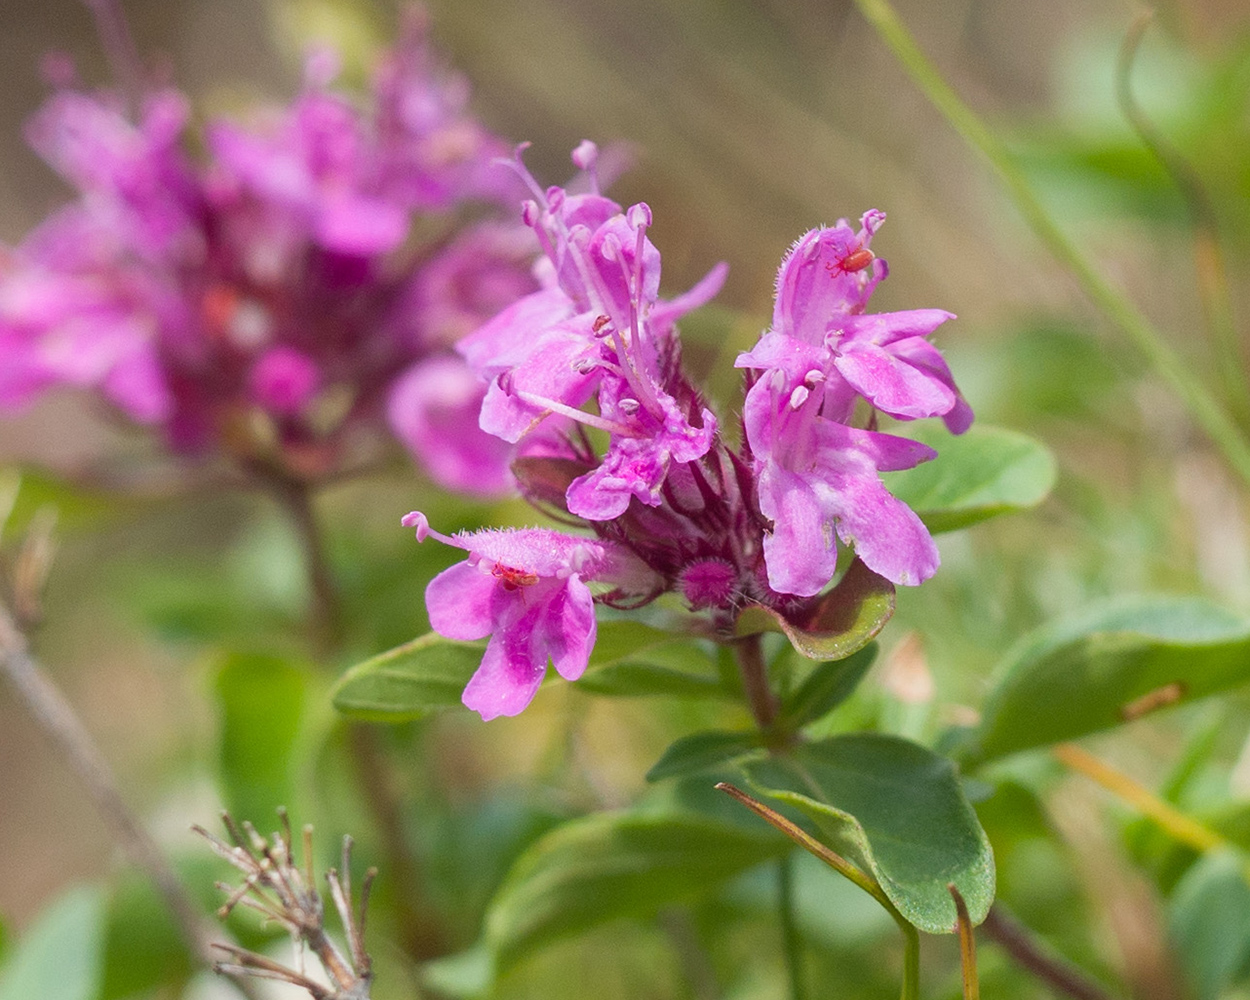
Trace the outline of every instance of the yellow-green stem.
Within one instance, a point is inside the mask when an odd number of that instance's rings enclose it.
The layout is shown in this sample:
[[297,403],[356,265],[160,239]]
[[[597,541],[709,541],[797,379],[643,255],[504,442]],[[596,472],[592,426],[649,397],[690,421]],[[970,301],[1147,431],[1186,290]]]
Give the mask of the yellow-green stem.
[[1055,746],[1052,751],[1055,757],[1070,768],[1084,775],[1137,809],[1175,839],[1203,853],[1228,846],[1228,842],[1217,833],[1178,810],[1126,775],[1090,754],[1077,745],[1068,743]]
[[1074,275],[1087,295],[1130,339],[1157,373],[1169,384],[1233,470],[1250,486],[1250,446],[1233,420],[1144,315],[1121,293],[1113,287],[1046,211],[1004,145],[950,87],[930,60],[924,55],[887,0],[853,0],[859,10],[898,59],[919,88],[965,139],[985,156],[998,173],[1019,212],[1052,254]]

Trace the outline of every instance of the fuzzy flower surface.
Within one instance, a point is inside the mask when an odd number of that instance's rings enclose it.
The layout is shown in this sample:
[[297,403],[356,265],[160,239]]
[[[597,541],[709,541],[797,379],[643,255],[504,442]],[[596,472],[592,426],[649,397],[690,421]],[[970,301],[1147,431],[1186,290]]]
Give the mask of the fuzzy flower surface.
[[448,536],[431,529],[424,514],[414,511],[403,518],[403,525],[415,528],[418,541],[431,536],[470,553],[467,559],[435,576],[426,589],[426,603],[433,628],[448,639],[473,640],[491,636],[481,664],[463,693],[463,703],[486,719],[519,714],[533,699],[551,661],[560,676],[572,682],[585,671],[596,636],[596,620],[589,582],[596,581],[633,588],[645,583],[648,572],[628,551],[594,539],[576,537],[546,529],[493,529]]
[[[333,53],[315,52],[307,62],[303,89],[289,105],[264,110],[245,121],[212,120],[200,136],[189,127],[189,102],[175,89],[148,87],[133,108],[116,93],[87,91],[62,74],[55,91],[26,129],[31,145],[77,193],[14,248],[0,249],[0,407],[18,407],[55,386],[73,386],[98,392],[129,419],[159,429],[169,447],[182,454],[228,453],[244,460],[278,462],[290,473],[314,479],[338,465],[349,443],[390,428],[435,477],[456,488],[489,493],[508,485],[508,452],[469,422],[448,441],[447,394],[414,399],[410,369],[436,359],[457,385],[474,384],[474,411],[485,391],[450,348],[454,341],[539,285],[530,270],[537,247],[529,230],[504,215],[523,190],[515,177],[491,163],[506,148],[469,114],[465,81],[443,69],[427,41],[423,19],[412,16],[397,46],[383,58],[366,95],[349,95],[337,88]],[[460,220],[470,205],[482,220],[469,227]],[[460,462],[446,454],[460,444],[466,453]]]

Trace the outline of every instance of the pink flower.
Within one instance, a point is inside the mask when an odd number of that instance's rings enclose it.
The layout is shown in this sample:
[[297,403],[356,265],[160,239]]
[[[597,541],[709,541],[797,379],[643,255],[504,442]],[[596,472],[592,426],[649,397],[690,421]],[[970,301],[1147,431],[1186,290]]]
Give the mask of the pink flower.
[[[464,482],[468,464],[500,449],[463,421],[442,422],[438,446],[431,443],[432,426],[447,419],[448,393],[464,393],[465,373],[443,391],[428,379],[394,386],[416,364],[448,353],[453,340],[539,285],[530,272],[536,246],[528,229],[487,217],[458,233],[451,215],[468,197],[519,198],[523,187],[512,172],[489,168],[503,146],[468,115],[465,82],[438,67],[417,17],[379,71],[370,100],[352,99],[331,86],[338,68],[332,53],[316,53],[307,62],[305,88],[294,101],[244,124],[218,121],[188,143],[208,153],[201,162],[184,150],[190,118],[185,97],[170,89],[145,92],[132,119],[120,97],[79,91],[67,73],[26,130],[32,145],[77,191],[77,197],[11,250],[0,249],[0,406],[18,406],[57,384],[96,390],[137,422],[159,426],[169,446],[182,454],[224,450],[232,456],[275,463],[291,474],[312,478],[342,466],[347,445],[382,429],[389,398],[408,417],[395,424],[398,438],[431,457],[431,474],[453,485]],[[499,456],[468,477],[476,487],[511,483]],[[437,227],[420,226],[419,212],[440,212]],[[412,398],[416,384],[434,393],[427,406]],[[422,245],[422,233],[436,228],[438,245]]]
[[431,530],[424,515],[414,511],[403,518],[404,526],[415,527],[418,541],[430,535],[469,552],[469,559],[437,575],[427,587],[426,602],[433,630],[450,639],[473,640],[491,636],[481,664],[464,691],[463,703],[486,719],[519,714],[532,700],[544,677],[549,659],[565,680],[576,680],[585,671],[596,636],[594,601],[586,581],[599,580],[630,588],[645,587],[649,574],[629,553],[617,546],[544,529],[484,530],[450,537]]
[[870,293],[889,270],[867,247],[885,217],[875,210],[865,214],[857,234],[844,221],[831,228],[812,230],[796,242],[779,269],[773,325],[752,350],[739,356],[737,366],[762,371],[747,393],[743,421],[753,458],[761,513],[774,524],[764,539],[764,554],[771,588],[804,597],[817,594],[832,580],[837,560],[837,538],[850,545],[869,568],[899,585],[915,585],[932,576],[938,565],[937,549],[919,517],[887,492],[877,473],[911,467],[936,455],[930,448],[905,439],[849,426],[860,400],[901,421],[942,415],[951,431],[961,433],[972,422],[972,411],[959,393],[943,357],[925,338],[952,315],[936,308],[881,314],[864,313]]
[[454,490],[488,496],[504,493],[512,487],[512,478],[508,470],[515,449],[483,431],[476,424],[486,385],[472,373],[462,360],[454,356],[439,356],[419,363],[400,377],[391,389],[388,405],[388,418],[393,433],[423,465],[437,482]]
[[[592,521],[611,520],[625,511],[632,498],[655,507],[672,464],[694,461],[708,452],[716,432],[715,417],[702,405],[681,405],[676,398],[692,395],[679,373],[673,323],[685,312],[705,303],[718,291],[726,270],[721,264],[686,295],[665,304],[659,298],[661,256],[647,236],[652,214],[644,203],[626,210],[596,192],[574,196],[560,188],[542,189],[520,162],[519,153],[513,165],[535,196],[523,215],[535,232],[550,264],[544,288],[519,301],[457,345],[469,364],[492,382],[482,407],[481,428],[508,441],[519,441],[552,414],[609,433],[609,447],[596,468],[569,485],[568,510]],[[585,171],[593,187],[597,149],[585,142],[574,153],[574,162]],[[592,397],[598,401],[597,415],[581,409]]]
[[898,585],[917,585],[932,576],[938,565],[938,552],[925,526],[911,509],[888,493],[878,473],[909,468],[937,455],[925,445],[896,436],[853,428],[819,415],[820,398],[803,385],[789,382],[780,368],[756,382],[748,393],[743,415],[750,445],[757,457],[756,470],[760,512],[773,522],[773,530],[764,536],[764,554],[770,586],[776,591],[803,596],[817,595],[834,578],[837,560],[836,537],[855,548],[856,554],[871,569]]

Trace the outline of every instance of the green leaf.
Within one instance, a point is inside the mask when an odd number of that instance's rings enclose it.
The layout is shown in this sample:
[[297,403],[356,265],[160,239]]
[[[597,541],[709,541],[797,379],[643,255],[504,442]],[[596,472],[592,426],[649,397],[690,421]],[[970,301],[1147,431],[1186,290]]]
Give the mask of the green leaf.
[[646,774],[646,780],[652,782],[675,777],[685,777],[715,768],[763,745],[760,734],[751,732],[707,731],[682,737],[669,746],[659,760]]
[[1202,857],[1186,874],[1177,886],[1169,905],[1169,929],[1175,948],[1197,1000],[1218,1000],[1226,988],[1240,978],[1250,957],[1250,888],[1246,881],[1244,857],[1232,852],[1219,852]]
[[697,640],[681,637],[634,622],[613,621],[600,624],[598,637],[586,672],[577,683],[580,689],[601,695],[622,696],[660,695],[670,697],[719,698],[736,698],[736,693],[724,688],[711,652]]
[[941,425],[907,425],[903,434],[937,449],[938,457],[909,470],[883,475],[888,490],[909,505],[934,533],[963,528],[995,516],[1035,507],[1049,494],[1056,477],[1056,463],[1050,451],[1041,443],[1015,431],[976,424],[961,436],[950,435]]
[[[162,987],[177,992],[196,968],[164,903],[147,877],[128,871],[115,886],[108,901],[102,984],[99,993],[101,1000],[122,1000],[149,993]],[[207,871],[199,871],[207,886],[212,880]],[[179,873],[185,878],[188,872]]]
[[784,757],[748,762],[743,766],[752,785],[763,794],[800,810],[815,822],[828,845],[875,878],[900,913],[920,930],[932,933],[954,933],[957,913],[947,885],[953,882],[964,897],[974,924],[983,920],[994,897],[995,869],[989,842],[964,794],[952,762],[914,743],[889,735],[859,732],[799,746]]
[[[480,664],[486,642],[458,642],[431,632],[351,667],[336,684],[333,695],[334,705],[340,712],[363,720],[394,723],[420,718],[438,710],[461,707],[461,693]],[[590,692],[621,695],[660,694],[706,697],[722,693],[719,680],[712,672],[712,658],[696,641],[626,619],[601,623],[585,676],[577,683]],[[691,672],[690,667],[707,666],[708,674]]]
[[736,635],[743,636],[768,631],[783,632],[799,653],[813,660],[840,660],[848,657],[869,643],[881,630],[895,611],[894,586],[855,559],[850,564],[839,583],[822,598],[811,613],[801,620],[792,621],[773,609],[760,605],[749,605],[740,613],[735,626]]
[[1025,637],[1005,658],[983,709],[980,725],[960,736],[955,752],[964,766],[1117,726],[1151,710],[1185,702],[1240,685],[1250,679],[1250,622],[1202,599],[1158,596],[1116,600],[1042,628]]
[[792,732],[821,718],[850,696],[871,666],[876,657],[877,647],[873,642],[845,659],[821,663],[783,703],[780,710],[779,726]]
[[501,972],[547,943],[623,917],[645,918],[674,903],[705,893],[733,875],[791,849],[783,837],[690,813],[660,813],[639,811],[600,813],[570,821],[542,837],[519,858],[490,906],[486,920],[486,939]]
[[264,825],[274,816],[276,808],[293,802],[292,752],[299,731],[305,699],[306,676],[300,668],[284,659],[270,654],[233,653],[226,656],[217,670],[216,689],[221,715],[219,770],[226,805],[234,816]]
[[726,690],[717,677],[705,677],[655,664],[642,662],[625,662],[606,667],[593,673],[588,672],[576,683],[580,689],[594,694],[610,696],[658,696],[696,698],[732,698],[732,694]]
[[336,684],[333,693],[333,704],[341,713],[363,720],[395,723],[424,717],[432,712],[461,705],[462,691],[481,662],[485,643],[449,640],[431,632],[371,658],[349,669]]
[[11,953],[0,975],[0,1000],[32,1000],[36,998],[55,998],[59,1000],[96,1000],[100,991],[105,904],[100,888],[79,886],[68,891],[48,907]]

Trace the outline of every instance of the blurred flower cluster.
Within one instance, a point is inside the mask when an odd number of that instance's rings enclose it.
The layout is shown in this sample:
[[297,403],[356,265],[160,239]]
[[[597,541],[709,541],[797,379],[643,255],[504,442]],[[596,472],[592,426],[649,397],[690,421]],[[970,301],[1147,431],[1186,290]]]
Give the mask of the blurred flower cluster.
[[55,385],[90,387],[131,420],[160,428],[170,448],[185,455],[221,452],[245,463],[262,463],[303,481],[319,479],[342,465],[350,444],[386,425],[447,487],[489,493],[508,488],[509,446],[471,428],[483,390],[476,376],[448,349],[456,339],[537,285],[530,272],[534,238],[514,218],[517,179],[491,163],[504,146],[467,112],[467,83],[441,68],[430,49],[423,15],[412,12],[398,45],[381,60],[367,94],[350,96],[335,90],[336,58],[324,50],[307,59],[303,91],[290,103],[246,122],[214,121],[196,129],[186,97],[168,86],[141,86],[132,94],[84,90],[63,58],[47,63],[55,92],[27,126],[29,143],[78,194],[13,248],[0,248],[0,406],[16,407]]
[[845,221],[803,235],[780,265],[773,325],[736,364],[748,371],[741,444],[728,443],[698,390],[683,371],[675,321],[717,293],[726,271],[719,264],[691,290],[669,301],[659,298],[661,255],[648,236],[652,211],[642,202],[626,210],[597,191],[595,146],[587,141],[572,156],[588,177],[589,194],[541,188],[516,156],[515,168],[534,194],[522,214],[545,250],[542,285],[460,342],[457,349],[490,386],[481,407],[480,428],[522,449],[513,468],[524,494],[536,507],[594,532],[594,540],[538,528],[439,536],[420,512],[409,514],[404,524],[469,551],[469,559],[432,580],[426,595],[434,628],[450,639],[493,638],[463,700],[486,718],[517,713],[533,698],[550,658],[562,676],[575,680],[586,667],[596,631],[593,603],[633,609],[675,590],[692,609],[711,612],[711,635],[728,640],[742,608],[760,604],[803,628],[837,574],[839,538],[872,572],[897,585],[919,585],[938,568],[938,552],[920,517],[886,490],[879,473],[910,468],[936,455],[924,444],[876,430],[878,411],[901,421],[940,416],[955,434],[967,429],[973,417],[940,353],[925,338],[952,315],[935,309],[866,314],[868,298],[889,269],[868,247],[885,214],[868,211],[857,232]]

